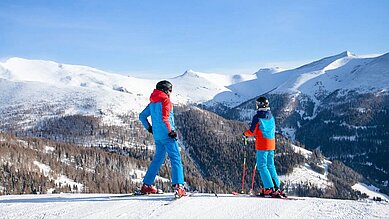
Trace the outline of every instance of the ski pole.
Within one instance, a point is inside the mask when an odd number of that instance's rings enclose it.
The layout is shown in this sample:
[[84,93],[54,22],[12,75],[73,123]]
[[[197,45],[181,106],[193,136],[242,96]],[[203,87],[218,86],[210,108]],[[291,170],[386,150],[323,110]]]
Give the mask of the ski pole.
[[250,194],[254,194],[254,181],[256,172],[257,164],[255,164],[252,177],[252,183],[251,187]]
[[242,182],[242,187],[241,192],[243,195],[244,191],[244,182],[246,167],[246,154],[244,154],[244,160],[243,167]]
[[244,183],[245,179],[246,165],[246,150],[247,142],[247,138],[245,135],[243,138],[245,148],[244,149],[244,159],[243,166],[242,181],[242,187],[241,192],[243,195],[244,191]]

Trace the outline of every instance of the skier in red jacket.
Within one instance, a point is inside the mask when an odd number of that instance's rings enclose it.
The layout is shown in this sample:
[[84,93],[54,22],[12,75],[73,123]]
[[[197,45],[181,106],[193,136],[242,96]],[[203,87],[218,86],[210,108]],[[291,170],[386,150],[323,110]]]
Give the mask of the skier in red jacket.
[[[172,182],[176,196],[181,197],[186,194],[183,184],[184,184],[183,168],[178,144],[176,140],[177,134],[175,131],[174,121],[173,106],[170,100],[170,95],[172,91],[172,84],[168,81],[164,80],[157,83],[156,87],[150,97],[150,102],[144,110],[140,113],[139,118],[143,125],[149,132],[153,134],[156,146],[156,149],[154,157],[149,167],[143,180],[143,185],[141,189],[141,193],[157,193],[157,189],[153,186],[155,178],[159,170],[165,159],[166,153],[167,153],[171,161],[172,175]],[[149,115],[151,116],[152,126],[148,120]]]

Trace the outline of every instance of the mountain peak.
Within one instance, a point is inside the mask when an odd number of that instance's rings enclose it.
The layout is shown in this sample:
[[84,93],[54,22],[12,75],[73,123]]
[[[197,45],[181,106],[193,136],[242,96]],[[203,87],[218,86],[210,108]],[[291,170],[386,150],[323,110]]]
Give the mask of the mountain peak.
[[353,57],[356,55],[349,51],[345,51],[336,56],[345,57]]
[[190,69],[186,70],[182,76],[193,77],[199,78],[199,75],[194,71]]
[[338,59],[349,57],[356,57],[354,56],[356,55],[351,52],[346,50],[347,51],[344,51],[338,54],[332,56],[326,57],[320,60],[334,60],[334,61]]
[[7,59],[5,63],[7,65],[24,65],[39,64],[43,65],[47,64],[51,65],[50,64],[58,65],[60,64],[53,61],[47,60],[29,59],[18,57],[13,57],[8,59]]
[[257,71],[258,72],[253,73],[257,75],[265,73],[271,73],[269,74],[280,72],[284,70],[285,69],[283,69],[279,67],[270,67],[268,68],[262,68]]
[[337,60],[345,58],[350,58],[355,57],[355,55],[349,51],[344,51],[344,52],[331,56],[326,57],[316,61],[310,63],[299,67],[296,69],[309,69],[309,71],[314,71],[321,70]]

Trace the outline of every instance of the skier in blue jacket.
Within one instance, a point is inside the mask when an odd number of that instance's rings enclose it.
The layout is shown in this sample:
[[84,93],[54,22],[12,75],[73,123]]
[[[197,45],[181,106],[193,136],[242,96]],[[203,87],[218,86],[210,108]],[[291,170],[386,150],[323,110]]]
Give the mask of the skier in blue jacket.
[[[157,83],[156,87],[150,97],[150,102],[144,110],[140,113],[139,118],[143,125],[149,132],[153,134],[156,146],[155,154],[143,180],[143,185],[140,191],[144,194],[157,193],[158,190],[153,186],[155,178],[159,170],[165,159],[166,153],[167,153],[171,161],[172,173],[172,183],[175,190],[175,194],[179,197],[183,197],[186,193],[183,186],[184,182],[183,168],[179,148],[176,139],[178,134],[175,132],[174,121],[173,107],[170,99],[170,95],[172,91],[172,84],[168,81],[164,80]],[[148,119],[151,115],[152,126]]]
[[282,197],[286,197],[286,194],[280,188],[280,181],[278,177],[274,163],[274,155],[276,146],[275,141],[275,120],[271,112],[269,105],[269,101],[266,97],[262,96],[256,100],[256,105],[257,113],[253,117],[250,129],[246,130],[243,134],[245,136],[254,136],[256,140],[255,142],[256,150],[256,162],[264,187],[260,191],[260,195],[265,196],[270,196],[279,198]]

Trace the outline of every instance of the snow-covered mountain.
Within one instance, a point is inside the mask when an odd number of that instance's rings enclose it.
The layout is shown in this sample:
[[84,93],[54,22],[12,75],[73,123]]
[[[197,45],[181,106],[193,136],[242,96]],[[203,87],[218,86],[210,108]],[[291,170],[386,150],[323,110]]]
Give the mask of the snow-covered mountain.
[[[130,77],[106,72],[89,67],[56,63],[51,61],[29,60],[18,58],[12,58],[0,64],[0,110],[6,120],[8,114],[16,110],[25,114],[32,109],[44,106],[48,109],[40,115],[67,115],[82,114],[99,116],[103,114],[110,121],[114,122],[116,115],[140,111],[147,105],[149,96],[159,79],[153,80]],[[255,79],[255,75],[232,75],[210,74],[200,73],[189,70],[183,74],[169,80],[174,84],[174,91],[172,97],[173,102],[177,104],[198,103],[208,101],[221,92],[229,91],[227,86],[247,80]],[[35,117],[33,112],[30,117]]]
[[0,87],[1,91],[0,98],[2,102],[11,105],[17,103],[31,107],[44,103],[51,104],[60,103],[61,107],[65,113],[71,114],[84,113],[89,113],[96,114],[100,111],[111,111],[115,113],[123,113],[129,110],[138,110],[147,103],[147,97],[142,97],[145,92],[153,88],[152,83],[147,80],[107,73],[90,67],[69,65],[61,64],[49,61],[28,60],[17,58],[12,58],[1,64],[2,68],[0,73],[1,83]]
[[[330,93],[338,89],[357,89],[362,92],[373,89],[386,91],[389,86],[389,54],[373,58],[360,58],[348,52],[343,53],[316,61],[292,70],[270,69],[262,69],[251,75],[230,75],[202,73],[189,70],[179,76],[170,79],[174,85],[172,100],[177,104],[196,103],[204,103],[210,105],[221,103],[229,107],[233,107],[266,92],[279,93],[285,92],[298,94],[303,93],[315,98],[319,92]],[[50,61],[34,60],[29,60],[18,58],[12,58],[0,64],[0,77],[1,81],[0,92],[1,107],[23,103],[29,106],[47,102],[61,102],[66,113],[78,113],[87,112],[91,113],[104,112],[123,113],[129,111],[139,112],[148,101],[149,95],[159,79],[151,80],[125,76],[106,72],[93,68],[84,66],[63,64]],[[86,108],[82,102],[86,99],[92,100],[92,107]]]
[[[354,89],[365,93],[374,90],[379,90],[386,91],[389,87],[389,53],[383,55],[378,57],[370,58],[360,58],[347,51],[337,55],[328,57],[302,66],[295,69],[280,71],[258,71],[256,74],[257,78],[253,80],[249,80],[234,84],[228,87],[232,91],[221,93],[216,96],[213,101],[220,102],[227,100],[229,96],[243,97],[243,101],[251,99],[265,93],[286,93],[298,95],[301,93],[309,96],[314,99],[317,99],[319,94],[323,92],[328,94],[338,89]],[[236,106],[234,101],[225,104],[231,107]]]

